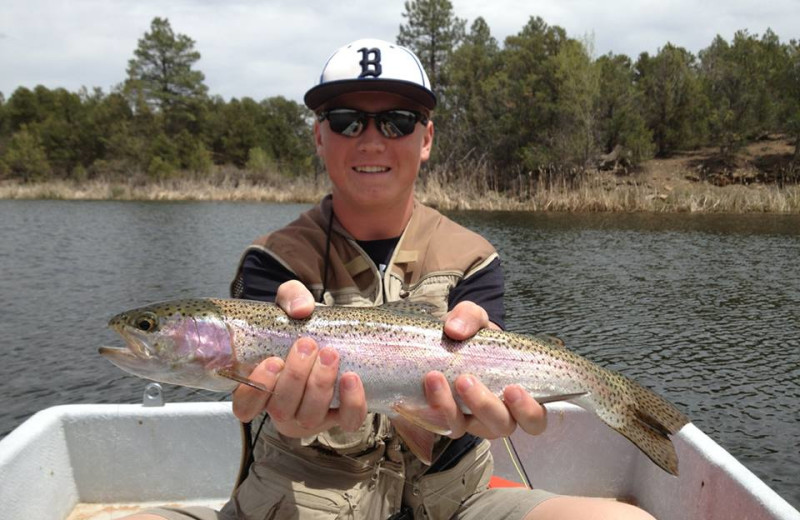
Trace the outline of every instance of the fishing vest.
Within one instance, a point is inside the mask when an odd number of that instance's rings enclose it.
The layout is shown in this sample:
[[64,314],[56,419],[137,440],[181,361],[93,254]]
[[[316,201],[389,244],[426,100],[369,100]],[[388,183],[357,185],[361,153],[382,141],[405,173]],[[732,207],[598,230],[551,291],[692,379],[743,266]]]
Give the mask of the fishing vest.
[[[491,244],[481,236],[457,224],[433,209],[415,202],[413,213],[383,273],[332,215],[331,197],[327,196],[322,202],[285,227],[258,239],[246,250],[242,258],[251,250],[260,250],[268,254],[292,273],[309,288],[316,301],[330,305],[373,306],[400,300],[424,303],[435,307],[434,315],[441,317],[447,312],[448,296],[451,289],[461,280],[481,270],[498,256]],[[231,291],[234,298],[241,294],[241,260]],[[326,262],[329,223],[331,228],[329,254]],[[327,263],[327,281],[324,272]]]
[[[233,298],[242,293],[242,263],[248,251],[259,250],[268,254],[298,278],[311,292],[316,300],[328,305],[373,306],[400,300],[425,304],[432,314],[442,318],[447,313],[449,292],[459,282],[484,268],[498,256],[492,245],[481,236],[455,223],[438,212],[415,201],[413,213],[387,265],[381,271],[332,214],[331,196],[327,196],[316,206],[285,227],[257,239],[243,254],[231,290]],[[375,513],[396,510],[403,498],[406,479],[422,475],[426,469],[409,453],[402,451],[386,416],[370,413],[357,432],[345,432],[337,427],[309,438],[295,439],[283,437],[269,421],[256,443],[254,473],[236,491],[237,507],[246,508],[250,496],[263,496],[266,480],[274,489],[276,480],[283,480],[295,495],[309,474],[289,476],[305,461],[315,468],[329,463],[330,451],[350,457],[331,463],[345,465],[355,456],[379,459],[381,468],[367,487],[373,489],[361,506]],[[449,504],[459,504],[474,486],[486,486],[493,467],[486,440],[458,465],[459,474],[450,490],[454,495]],[[439,500],[447,474],[425,476],[405,500],[436,518],[451,516],[438,508],[448,508]],[[332,486],[333,482],[321,481],[314,488],[314,494]],[[448,440],[437,443],[434,458],[445,449]],[[434,482],[438,490],[429,496],[424,490]],[[264,506],[256,499],[257,509]],[[287,466],[279,461],[293,461]],[[380,518],[369,514],[363,518]]]

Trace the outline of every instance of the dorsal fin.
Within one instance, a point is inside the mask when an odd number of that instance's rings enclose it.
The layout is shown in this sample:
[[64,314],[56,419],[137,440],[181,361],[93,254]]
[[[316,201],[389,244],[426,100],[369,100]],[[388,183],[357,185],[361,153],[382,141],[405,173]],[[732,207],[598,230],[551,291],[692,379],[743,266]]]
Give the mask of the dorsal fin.
[[543,343],[548,346],[560,349],[566,349],[565,342],[561,339],[553,335],[546,333],[540,333],[531,335],[533,338]]

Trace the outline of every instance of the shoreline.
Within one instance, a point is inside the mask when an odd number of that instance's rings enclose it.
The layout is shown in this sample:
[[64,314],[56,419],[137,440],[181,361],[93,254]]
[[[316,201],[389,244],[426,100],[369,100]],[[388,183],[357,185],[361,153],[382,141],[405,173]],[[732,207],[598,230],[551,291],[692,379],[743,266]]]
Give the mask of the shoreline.
[[[575,188],[558,186],[541,189],[528,188],[524,194],[510,195],[486,189],[478,189],[464,182],[445,182],[434,174],[425,175],[417,184],[417,198],[425,204],[444,210],[531,211],[538,212],[627,212],[756,213],[800,214],[800,184],[782,187],[761,184],[717,186],[704,182],[689,181],[676,176],[660,177],[652,173],[618,177],[610,173],[598,172]],[[297,181],[280,185],[183,180],[156,182],[144,185],[140,184],[95,180],[78,183],[64,180],[36,183],[0,182],[0,200],[94,200],[117,201],[202,201],[315,203],[329,192],[329,182]]]
[[[542,212],[641,212],[664,213],[747,213],[800,214],[800,176],[792,155],[795,146],[783,136],[773,136],[743,147],[732,160],[720,162],[716,150],[709,148],[688,151],[665,158],[650,159],[634,172],[593,170],[584,171],[580,179],[569,185],[564,180],[546,184],[538,181],[535,176],[522,174],[513,179],[512,190],[505,192],[496,191],[491,173],[468,165],[458,171],[447,171],[436,167],[423,169],[417,181],[416,196],[423,203],[441,210],[525,211]],[[247,171],[218,166],[202,180],[193,172],[180,171],[168,180],[148,180],[141,172],[123,180],[103,177],[81,181],[61,180],[25,183],[18,180],[0,180],[0,199],[101,200],[136,201],[203,201],[315,203],[330,191],[330,183],[326,174],[287,178],[275,171]],[[788,180],[783,186],[775,182],[779,177]]]

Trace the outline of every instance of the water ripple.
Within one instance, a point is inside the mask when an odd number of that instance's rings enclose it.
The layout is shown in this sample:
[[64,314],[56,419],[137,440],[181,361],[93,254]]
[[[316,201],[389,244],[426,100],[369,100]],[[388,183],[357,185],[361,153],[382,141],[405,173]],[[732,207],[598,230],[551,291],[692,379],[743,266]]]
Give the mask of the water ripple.
[[[800,507],[800,411],[800,268],[800,218],[793,216],[751,215],[555,215],[463,212],[450,216],[490,238],[502,255],[507,278],[507,326],[517,332],[548,332],[564,339],[569,348],[609,368],[616,369],[663,394],[689,414],[694,422],[794,505]],[[140,402],[144,381],[124,374],[96,354],[97,346],[120,342],[105,326],[110,315],[123,309],[172,297],[225,296],[241,251],[252,239],[293,219],[306,205],[199,203],[125,203],[42,201],[0,201],[0,304],[5,312],[0,324],[0,381],[0,437],[36,411],[54,404]],[[221,395],[166,385],[168,401],[220,399]]]

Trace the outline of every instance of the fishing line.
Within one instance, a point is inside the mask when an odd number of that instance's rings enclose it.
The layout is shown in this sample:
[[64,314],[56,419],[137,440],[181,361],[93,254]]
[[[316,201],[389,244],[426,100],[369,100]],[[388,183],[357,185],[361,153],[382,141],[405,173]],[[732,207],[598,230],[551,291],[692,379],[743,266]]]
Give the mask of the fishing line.
[[509,455],[513,465],[526,488],[528,489],[532,489],[531,481],[522,463],[513,441],[510,437],[503,437],[503,442]]

